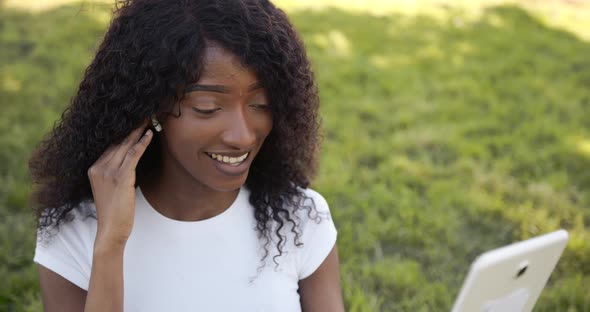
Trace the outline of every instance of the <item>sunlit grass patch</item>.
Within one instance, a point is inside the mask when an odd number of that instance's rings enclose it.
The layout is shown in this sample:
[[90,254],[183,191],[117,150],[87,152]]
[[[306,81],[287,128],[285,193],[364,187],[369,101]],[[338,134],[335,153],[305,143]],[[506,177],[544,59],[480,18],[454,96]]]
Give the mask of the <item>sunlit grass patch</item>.
[[575,146],[577,151],[583,155],[589,158],[590,158],[590,139],[586,139],[578,138],[578,139],[574,141]]

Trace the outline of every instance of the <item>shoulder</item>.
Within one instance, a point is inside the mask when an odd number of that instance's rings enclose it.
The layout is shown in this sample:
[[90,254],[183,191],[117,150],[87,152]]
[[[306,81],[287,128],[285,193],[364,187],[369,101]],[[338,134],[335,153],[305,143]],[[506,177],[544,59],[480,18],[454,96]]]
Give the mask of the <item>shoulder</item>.
[[301,189],[304,198],[300,207],[296,210],[296,214],[300,221],[301,236],[300,239],[301,244],[297,254],[298,278],[302,279],[313,273],[325,259],[334,246],[337,238],[337,230],[331,215],[329,206],[325,198],[318,192],[310,188]]
[[310,232],[315,232],[318,228],[332,227],[333,225],[332,217],[329,204],[325,198],[318,192],[310,188],[300,188],[301,198],[299,198],[298,205],[294,211],[294,218],[298,221],[300,230],[304,236]]
[[91,224],[96,224],[97,218],[96,212],[96,208],[93,201],[86,201],[81,203],[69,212],[69,219],[74,226],[80,226],[87,227],[93,225]]
[[92,228],[96,226],[97,218],[95,204],[91,201],[84,201],[79,204],[73,209],[69,211],[65,219],[60,224],[57,231],[65,231],[64,235],[68,233],[74,233],[86,236],[91,232]]
[[323,218],[331,218],[329,205],[326,199],[318,192],[313,189],[309,188],[298,188],[302,196],[299,201],[299,206],[297,210],[299,215],[299,217],[303,217],[302,212],[306,212],[308,217],[315,219],[318,217]]
[[301,188],[300,190],[302,191],[303,195],[313,202],[314,205],[316,209],[323,211],[329,211],[329,206],[325,198],[318,192],[313,189],[309,188]]
[[72,209],[66,213],[65,217],[59,221],[57,225],[53,225],[49,226],[43,230],[43,233],[39,232],[39,238],[48,239],[52,239],[56,236],[63,238],[71,236],[86,237],[92,227],[96,225],[96,210],[93,202],[89,201],[85,201],[80,203]]
[[60,221],[58,226],[50,226],[37,232],[37,244],[35,249],[34,262],[35,262],[62,276],[82,289],[87,289],[91,270],[91,262],[94,240],[96,233],[96,214],[93,202],[83,202],[68,212],[65,218]]

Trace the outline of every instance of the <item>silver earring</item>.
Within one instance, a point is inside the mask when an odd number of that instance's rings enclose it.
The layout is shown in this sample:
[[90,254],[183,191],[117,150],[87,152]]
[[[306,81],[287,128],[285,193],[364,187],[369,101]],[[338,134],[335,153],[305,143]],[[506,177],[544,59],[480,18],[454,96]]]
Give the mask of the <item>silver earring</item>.
[[157,120],[155,116],[156,115],[152,115],[151,121],[154,128],[156,132],[160,132],[162,129],[162,128],[160,124]]

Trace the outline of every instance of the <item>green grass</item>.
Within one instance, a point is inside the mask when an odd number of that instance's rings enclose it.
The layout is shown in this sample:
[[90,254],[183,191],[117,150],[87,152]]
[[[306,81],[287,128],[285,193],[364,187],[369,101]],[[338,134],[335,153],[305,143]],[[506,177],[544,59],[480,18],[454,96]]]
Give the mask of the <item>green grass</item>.
[[[290,15],[304,37],[319,79],[325,135],[320,173],[314,185],[329,201],[338,228],[343,288],[347,311],[448,311],[471,262],[482,251],[563,227],[571,232],[570,242],[534,311],[588,311],[590,307],[590,229],[590,49],[590,44],[571,33],[550,27],[540,19],[513,5],[485,9],[477,19],[453,8],[439,12],[445,18],[416,14],[389,13],[378,16],[347,10],[291,10]],[[26,200],[30,190],[25,161],[36,144],[65,108],[108,22],[108,6],[94,5],[69,5],[35,13],[6,8],[0,11],[0,261],[0,311],[39,311],[40,301],[35,267],[32,262],[34,246],[34,222]]]

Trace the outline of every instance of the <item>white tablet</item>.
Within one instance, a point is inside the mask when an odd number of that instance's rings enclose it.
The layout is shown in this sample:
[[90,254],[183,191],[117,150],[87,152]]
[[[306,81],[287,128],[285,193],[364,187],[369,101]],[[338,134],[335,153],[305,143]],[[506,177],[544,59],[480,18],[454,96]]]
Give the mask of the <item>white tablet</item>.
[[483,253],[473,263],[451,312],[530,312],[533,308],[550,275],[559,259],[568,241],[568,231],[560,230]]

